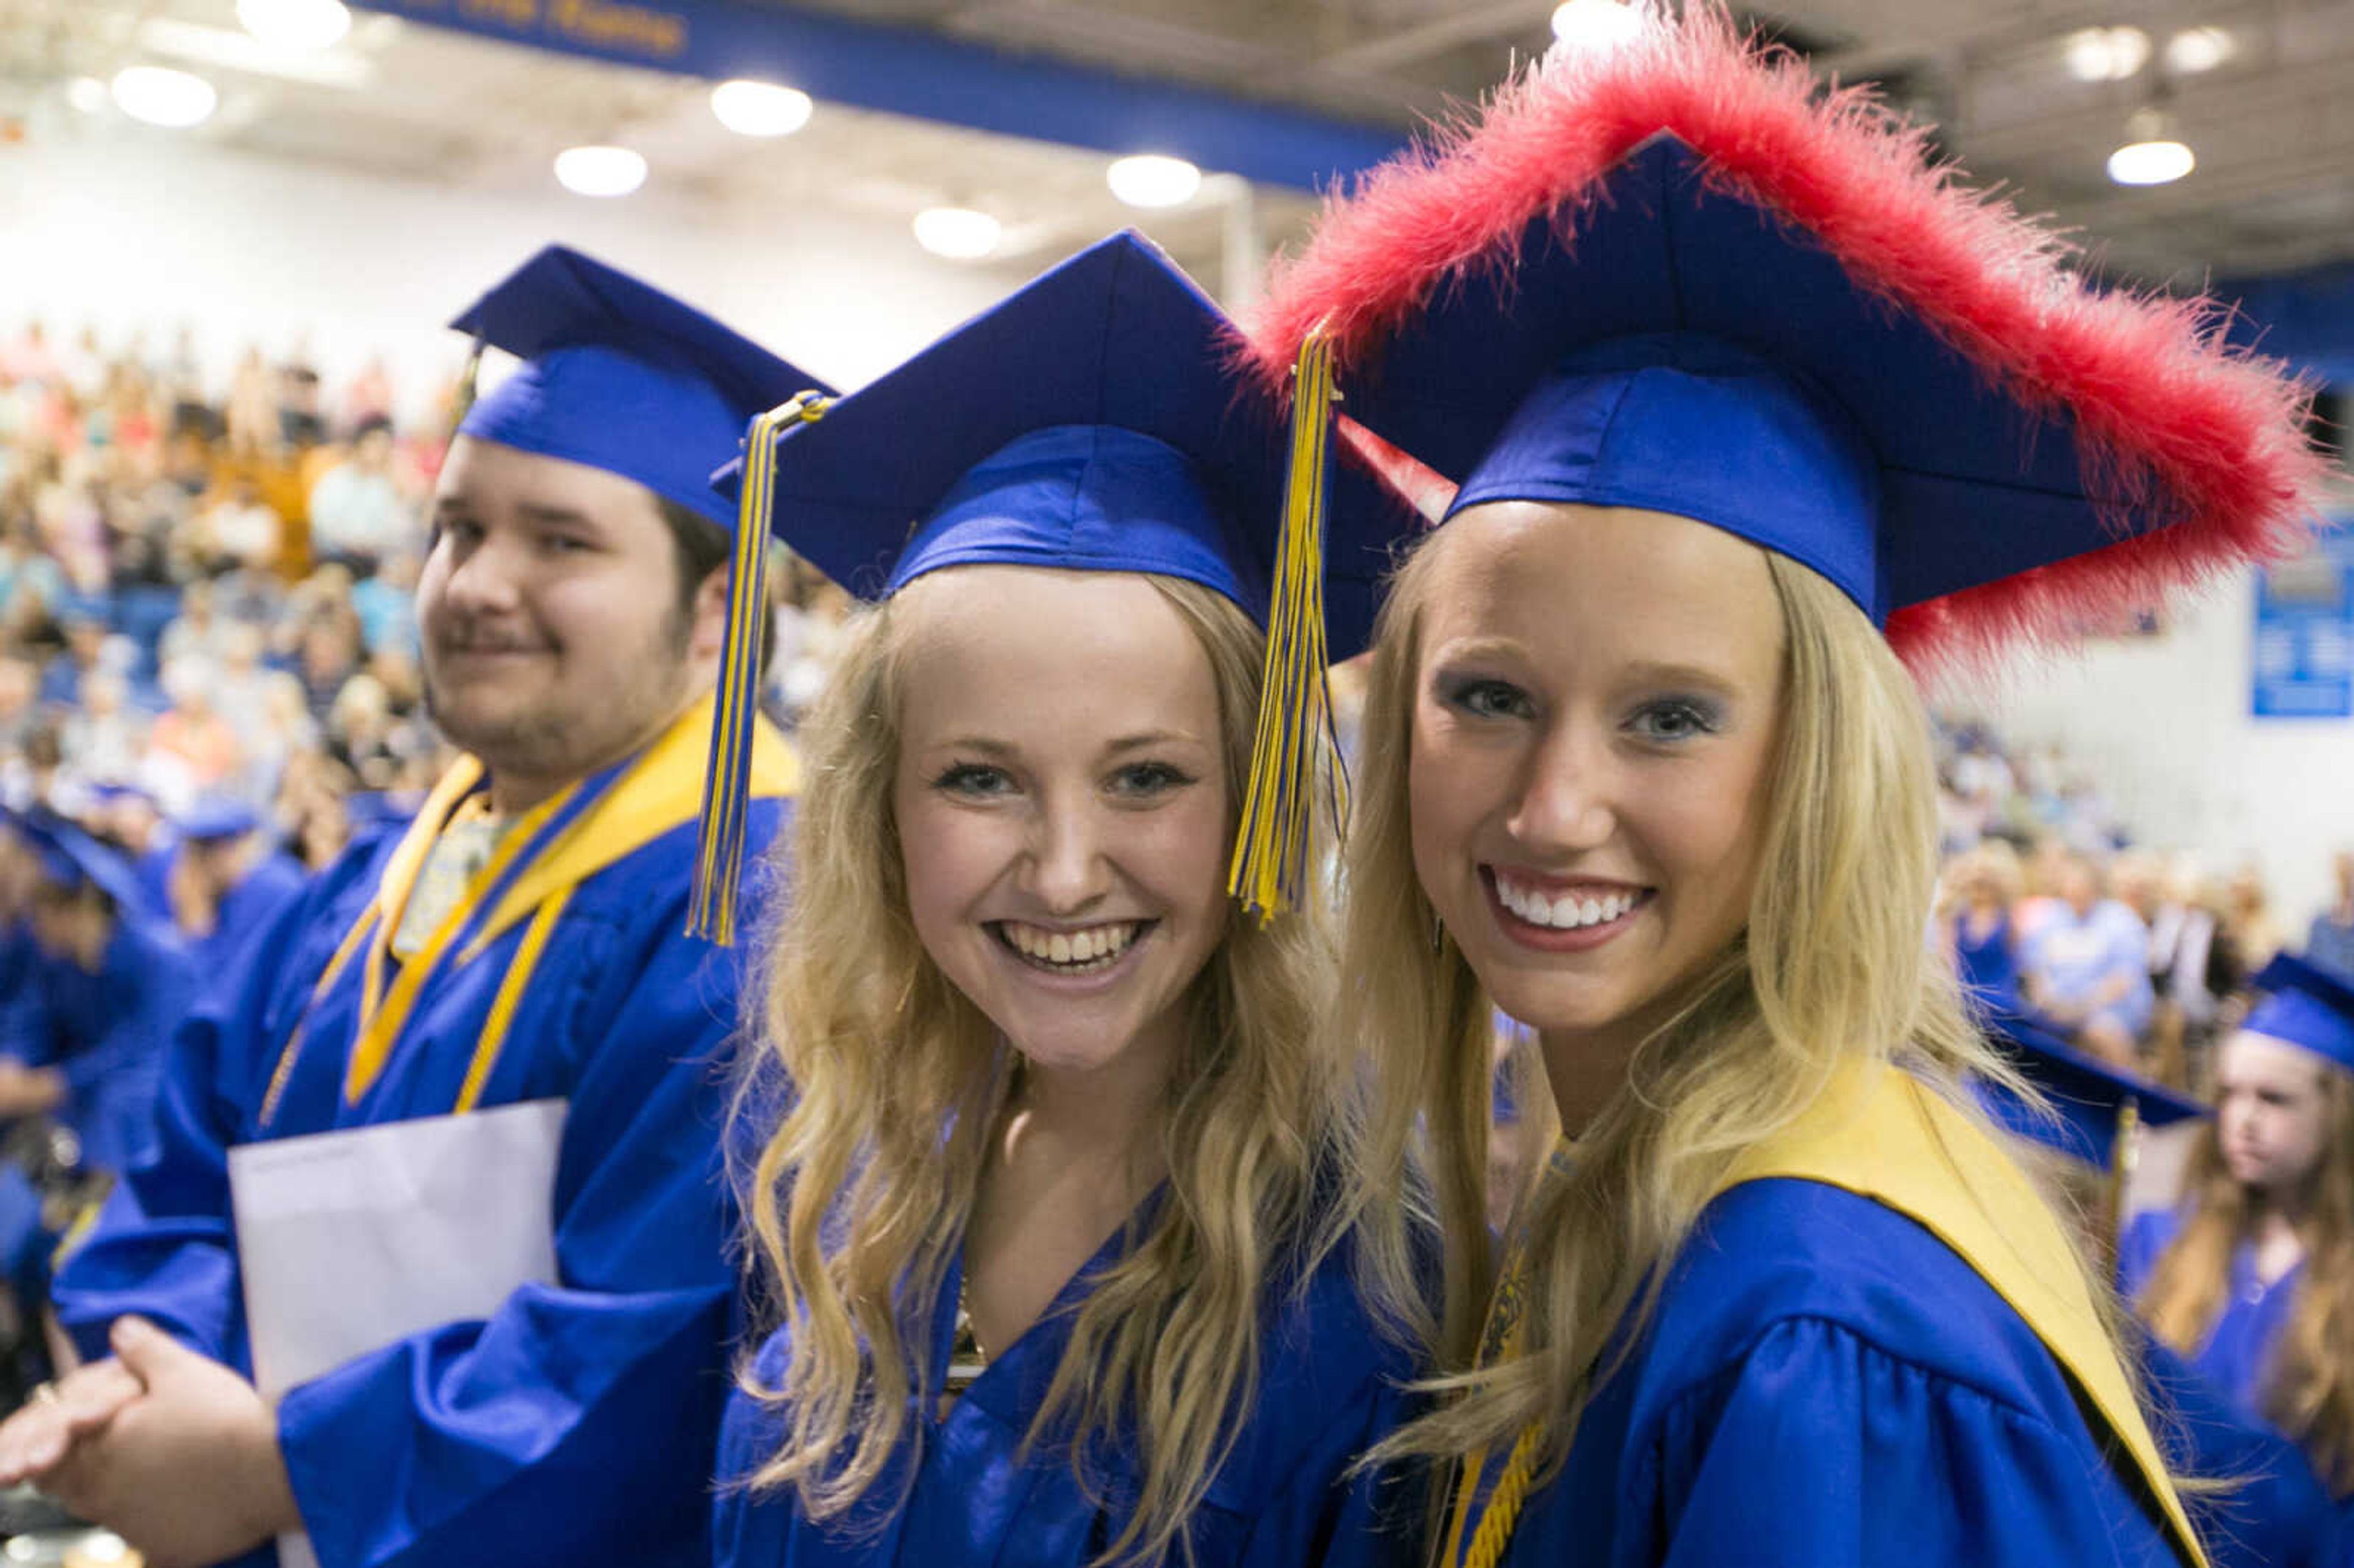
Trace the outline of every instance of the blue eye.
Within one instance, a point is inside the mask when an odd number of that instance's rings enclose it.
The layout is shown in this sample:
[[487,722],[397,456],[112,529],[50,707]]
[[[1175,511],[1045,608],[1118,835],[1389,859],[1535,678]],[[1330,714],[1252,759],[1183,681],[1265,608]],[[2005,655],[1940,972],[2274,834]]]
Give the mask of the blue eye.
[[935,779],[933,787],[944,793],[970,799],[986,799],[1011,793],[1013,787],[1012,778],[1002,768],[989,765],[960,762],[950,765]]
[[1133,799],[1159,797],[1195,782],[1193,776],[1168,762],[1146,761],[1123,766],[1112,777],[1111,787],[1113,793]]
[[1671,743],[1718,731],[1723,718],[1713,705],[1699,700],[1681,697],[1659,700],[1647,705],[1636,713],[1630,725],[1643,739]]
[[1481,718],[1522,717],[1533,713],[1533,705],[1525,694],[1509,683],[1492,678],[1470,678],[1448,684],[1445,697],[1447,704],[1468,715]]

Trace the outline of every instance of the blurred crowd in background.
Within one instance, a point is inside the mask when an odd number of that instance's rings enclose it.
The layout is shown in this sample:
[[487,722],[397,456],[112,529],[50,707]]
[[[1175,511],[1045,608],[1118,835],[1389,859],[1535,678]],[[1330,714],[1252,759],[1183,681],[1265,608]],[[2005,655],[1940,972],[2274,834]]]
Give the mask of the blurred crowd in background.
[[2251,980],[2277,954],[2289,950],[2354,979],[2354,849],[2316,844],[2316,856],[2333,856],[2335,897],[2327,909],[2294,929],[2274,912],[2263,877],[2252,864],[2218,865],[2199,847],[2145,844],[2112,811],[2094,779],[2055,750],[2009,750],[1985,724],[1941,720],[1938,737],[1946,857],[1939,924],[1965,983],[1992,1005],[2018,1012],[2094,1054],[2201,1097],[2211,1088],[2212,1045],[2245,1015]]

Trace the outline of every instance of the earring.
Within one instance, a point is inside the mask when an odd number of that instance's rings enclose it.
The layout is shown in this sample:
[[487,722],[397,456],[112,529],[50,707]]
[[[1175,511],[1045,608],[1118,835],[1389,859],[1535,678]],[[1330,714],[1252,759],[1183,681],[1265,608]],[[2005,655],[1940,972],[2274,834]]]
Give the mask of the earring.
[[1443,952],[1446,934],[1443,918],[1434,910],[1432,917],[1431,938],[1431,950],[1434,956]]

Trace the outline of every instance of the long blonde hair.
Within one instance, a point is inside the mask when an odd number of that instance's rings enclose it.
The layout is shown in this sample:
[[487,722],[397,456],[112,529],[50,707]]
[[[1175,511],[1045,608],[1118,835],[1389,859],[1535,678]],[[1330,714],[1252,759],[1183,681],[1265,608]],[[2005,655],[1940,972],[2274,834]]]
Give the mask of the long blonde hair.
[[[863,614],[804,735],[810,773],[792,836],[790,903],[777,918],[764,982],[758,1065],[791,1101],[777,1126],[751,1128],[762,1145],[746,1194],[764,1327],[783,1325],[791,1349],[777,1386],[746,1386],[781,1411],[782,1445],[751,1479],[756,1489],[790,1488],[811,1518],[840,1518],[875,1489],[898,1446],[921,1436],[909,1418],[933,1312],[1008,1099],[1013,1054],[987,1019],[941,972],[917,938],[908,909],[893,798],[909,608],[896,600]],[[1103,1561],[1154,1559],[1172,1547],[1225,1456],[1256,1386],[1262,1299],[1278,1280],[1297,1277],[1314,1181],[1332,1166],[1334,1088],[1314,1043],[1314,1021],[1331,971],[1330,950],[1315,918],[1293,916],[1267,927],[1235,918],[1193,988],[1186,1051],[1171,1074],[1161,1132],[1168,1177],[1163,1202],[1085,1299],[1027,1441],[1066,1446],[1086,1483],[1093,1437],[1134,1436],[1141,1465],[1136,1510]],[[1225,598],[1187,581],[1150,576],[1209,657],[1217,693],[1229,802],[1239,801],[1258,703],[1262,638],[1245,614]],[[739,1118],[775,1118],[778,1102],[752,1078],[738,1101]]]
[[[2297,1231],[2306,1255],[2296,1305],[2264,1372],[2264,1406],[2272,1421],[2302,1446],[2335,1494],[2354,1490],[2354,1075],[2332,1065],[2323,1065],[2325,1133],[2322,1156],[2304,1181]],[[2233,1254],[2251,1236],[2255,1207],[2222,1158],[2219,1128],[2211,1120],[2200,1135],[2185,1175],[2191,1212],[2180,1233],[2162,1255],[2140,1297],[2138,1307],[2156,1336],[2186,1355],[2195,1355],[2211,1333],[2227,1302]]]
[[1627,1083],[1582,1133],[1575,1171],[1528,1198],[1524,1356],[1475,1369],[1490,1266],[1479,1205],[1489,1121],[1488,998],[1452,941],[1434,945],[1435,914],[1414,873],[1408,818],[1408,760],[1423,620],[1447,546],[1443,535],[1399,572],[1376,635],[1351,865],[1336,1028],[1373,1057],[1360,1180],[1347,1204],[1373,1287],[1393,1303],[1413,1300],[1412,1212],[1394,1197],[1424,1143],[1446,1249],[1444,1316],[1435,1327],[1450,1398],[1375,1453],[1457,1457],[1483,1446],[1507,1447],[1525,1426],[1543,1426],[1547,1472],[1564,1459],[1587,1393],[1612,1370],[1598,1364],[1615,1330],[1647,1312],[1665,1269],[1738,1155],[1806,1111],[1846,1062],[1896,1058],[1967,1110],[1963,1081],[1977,1075],[2033,1099],[1966,1019],[1953,976],[1928,959],[1925,935],[1936,874],[1937,827],[1927,721],[1909,678],[1860,610],[1819,574],[1768,552],[1785,632],[1782,718],[1772,765],[1772,799],[1746,927],[1637,1051]]

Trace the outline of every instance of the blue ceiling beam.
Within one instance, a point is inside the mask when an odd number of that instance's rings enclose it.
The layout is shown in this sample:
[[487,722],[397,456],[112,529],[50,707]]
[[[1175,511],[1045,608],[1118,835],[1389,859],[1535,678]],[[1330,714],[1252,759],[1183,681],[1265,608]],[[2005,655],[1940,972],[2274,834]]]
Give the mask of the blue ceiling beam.
[[1086,148],[1115,155],[1155,151],[1262,183],[1316,191],[1382,160],[1407,140],[1401,129],[1334,119],[1204,90],[1006,50],[917,28],[888,26],[811,10],[707,0],[353,0],[366,9],[563,53],[716,79],[750,76],[792,85],[823,101]]

